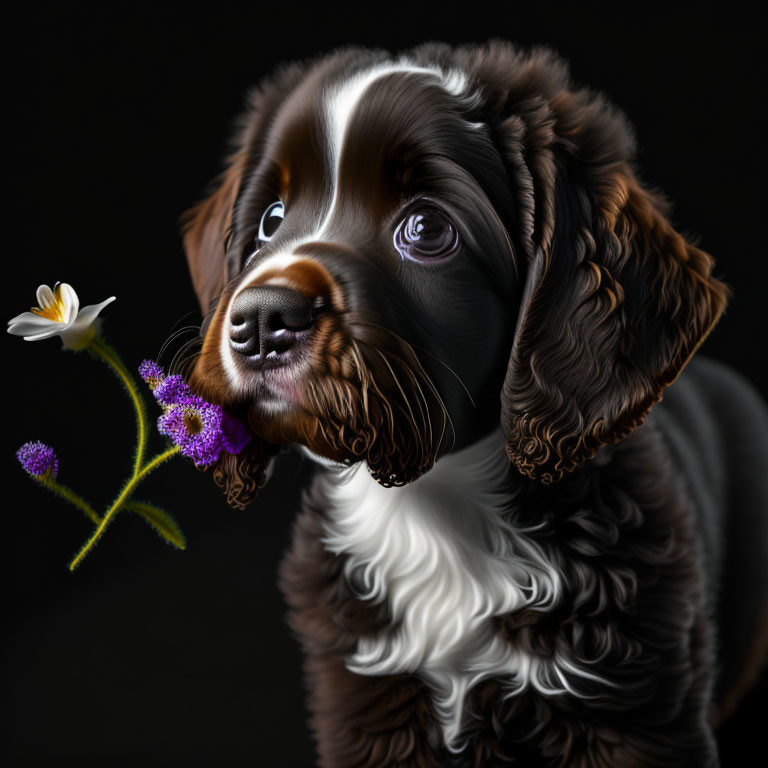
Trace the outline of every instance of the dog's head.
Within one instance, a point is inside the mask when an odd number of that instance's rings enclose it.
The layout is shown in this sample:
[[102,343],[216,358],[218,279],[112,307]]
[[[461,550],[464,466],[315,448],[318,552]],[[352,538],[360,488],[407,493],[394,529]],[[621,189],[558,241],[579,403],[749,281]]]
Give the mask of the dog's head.
[[191,382],[203,395],[245,415],[257,438],[246,455],[225,458],[216,472],[236,503],[248,499],[271,446],[300,442],[318,455],[348,463],[365,460],[377,481],[389,485],[408,483],[429,469],[440,454],[469,444],[501,421],[510,458],[522,473],[546,483],[555,481],[637,426],[709,331],[725,305],[727,288],[711,276],[712,259],[678,235],[665,218],[663,202],[639,183],[632,168],[633,140],[623,117],[598,95],[573,87],[564,64],[548,51],[521,53],[504,43],[481,47],[426,45],[396,59],[382,52],[346,50],[309,64],[288,67],[251,94],[227,166],[209,197],[191,209],[184,222],[184,242],[195,287],[206,318]]

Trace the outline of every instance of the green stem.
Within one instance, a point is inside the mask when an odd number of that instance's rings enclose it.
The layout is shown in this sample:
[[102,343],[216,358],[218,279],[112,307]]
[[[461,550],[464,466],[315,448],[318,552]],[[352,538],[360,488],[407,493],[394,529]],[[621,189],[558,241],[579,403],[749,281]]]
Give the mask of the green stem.
[[124,487],[120,494],[101,520],[93,534],[72,561],[69,566],[70,571],[73,571],[96,544],[120,508],[133,492],[138,484],[150,473],[163,463],[179,452],[179,446],[175,446],[158,455],[137,472],[133,476]]
[[99,525],[102,519],[89,503],[71,489],[58,482],[55,479],[45,476],[35,478],[40,484],[67,501],[80,510],[95,524]]
[[[168,542],[180,549],[186,549],[186,540],[178,524],[172,516],[152,504],[131,499],[127,499],[123,503],[122,508],[139,516]],[[96,526],[103,522],[101,517],[85,499],[70,488],[58,482],[48,474],[41,476],[33,476],[34,480],[47,489],[70,503],[84,513]]]
[[136,415],[138,436],[134,466],[133,472],[134,476],[139,472],[144,460],[148,437],[148,426],[145,405],[136,383],[117,353],[102,337],[97,335],[89,345],[88,350],[96,357],[108,365],[118,377],[126,389],[133,403]]

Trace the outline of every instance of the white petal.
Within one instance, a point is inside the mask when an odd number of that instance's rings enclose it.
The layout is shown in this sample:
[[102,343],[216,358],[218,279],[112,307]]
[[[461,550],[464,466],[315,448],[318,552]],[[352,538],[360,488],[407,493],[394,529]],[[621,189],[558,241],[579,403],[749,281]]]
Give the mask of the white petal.
[[58,335],[60,326],[61,325],[57,324],[57,328],[50,328],[43,331],[39,329],[35,332],[28,335],[24,335],[24,341],[33,341],[52,337]]
[[63,330],[60,327],[59,334],[62,339],[64,347],[70,349],[80,349],[88,345],[93,334],[91,327],[102,309],[117,298],[113,296],[97,305],[90,305],[83,308],[76,320]]
[[22,322],[8,327],[7,332],[13,335],[22,336],[26,336],[31,334],[48,333],[58,333],[61,328],[60,324],[56,324],[56,328],[52,328],[51,325],[41,326],[29,324],[25,322]]
[[46,309],[50,305],[54,303],[55,299],[53,291],[48,285],[40,285],[37,289],[36,296],[37,302],[37,306],[42,309]]
[[113,296],[96,305],[89,305],[82,308],[77,318],[76,324],[80,324],[81,320],[85,320],[90,324],[100,313],[107,305],[117,299]]
[[78,314],[79,306],[79,298],[70,284],[62,283],[60,287],[61,298],[64,306],[64,314],[63,323],[67,326],[71,325],[75,320]]
[[[25,312],[20,314],[8,321],[9,326],[21,323],[21,324],[28,325],[37,329],[50,325],[61,326],[58,322],[31,312]],[[9,332],[14,332],[10,329],[9,327]]]

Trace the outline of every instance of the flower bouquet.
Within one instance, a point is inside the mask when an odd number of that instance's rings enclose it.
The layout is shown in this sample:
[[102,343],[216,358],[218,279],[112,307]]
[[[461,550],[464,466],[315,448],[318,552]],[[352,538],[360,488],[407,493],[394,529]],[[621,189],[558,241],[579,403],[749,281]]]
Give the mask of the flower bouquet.
[[[16,455],[23,469],[41,486],[54,493],[84,513],[93,524],[94,531],[69,564],[69,569],[74,570],[95,546],[117,514],[122,511],[137,514],[172,546],[184,550],[186,542],[178,523],[166,512],[154,504],[134,498],[134,492],[147,476],[176,455],[188,456],[198,468],[207,468],[231,460],[243,451],[252,438],[243,425],[218,405],[210,403],[193,393],[180,375],[167,375],[155,361],[143,360],[138,369],[139,374],[163,411],[157,420],[158,431],[172,444],[154,457],[147,458],[149,423],[146,407],[139,385],[114,348],[108,344],[100,332],[99,313],[116,298],[112,296],[99,304],[80,308],[77,294],[69,284],[59,282],[53,289],[43,284],[37,290],[38,305],[8,321],[8,332],[31,342],[58,336],[67,350],[83,351],[108,366],[117,377],[132,401],[136,417],[137,435],[132,472],[110,506],[100,514],[81,494],[59,481],[59,460],[53,448],[38,441],[28,442],[19,449]],[[229,502],[238,507],[236,489],[226,488]],[[222,484],[220,477],[213,474],[218,483]]]

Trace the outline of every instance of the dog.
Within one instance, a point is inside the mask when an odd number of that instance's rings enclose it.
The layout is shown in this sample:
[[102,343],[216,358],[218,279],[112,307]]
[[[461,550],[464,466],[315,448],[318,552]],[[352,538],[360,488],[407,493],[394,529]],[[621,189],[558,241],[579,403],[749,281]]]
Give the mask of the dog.
[[205,320],[189,376],[195,390],[245,419],[255,437],[241,455],[224,454],[212,473],[233,506],[245,507],[263,485],[280,448],[297,445],[316,466],[279,575],[292,627],[303,647],[311,722],[319,763],[326,768],[368,766],[717,766],[714,726],[729,714],[758,674],[768,641],[768,414],[751,385],[720,364],[692,356],[725,309],[730,291],[714,274],[712,258],[672,228],[665,199],[638,180],[632,132],[624,116],[602,96],[575,85],[557,54],[496,41],[478,46],[423,45],[400,55],[354,47],[284,68],[249,94],[225,167],[205,196],[181,219],[185,252]]

